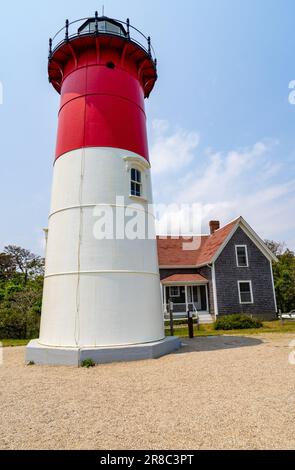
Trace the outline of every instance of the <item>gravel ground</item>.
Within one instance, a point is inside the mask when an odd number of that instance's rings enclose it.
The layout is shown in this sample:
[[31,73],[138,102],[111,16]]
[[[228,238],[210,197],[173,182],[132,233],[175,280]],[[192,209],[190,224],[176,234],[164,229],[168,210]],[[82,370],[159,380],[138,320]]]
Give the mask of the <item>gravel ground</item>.
[[155,360],[95,366],[91,369],[67,367],[24,366],[24,347],[4,348],[4,363],[0,367],[0,449],[295,449],[295,365],[291,365],[288,360],[290,352],[289,343],[295,336],[291,334],[268,334],[248,337],[229,336],[188,339],[180,352]]

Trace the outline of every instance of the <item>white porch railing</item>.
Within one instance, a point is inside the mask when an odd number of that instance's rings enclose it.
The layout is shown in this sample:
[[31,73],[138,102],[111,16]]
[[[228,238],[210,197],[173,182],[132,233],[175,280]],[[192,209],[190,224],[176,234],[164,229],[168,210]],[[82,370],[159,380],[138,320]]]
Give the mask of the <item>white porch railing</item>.
[[[183,303],[174,303],[173,301],[173,313],[178,314],[182,313],[185,314],[189,311],[198,314],[198,311],[194,303],[193,302]],[[165,315],[169,316],[169,303],[165,303],[163,307],[164,307],[164,315],[167,316]]]
[[[193,312],[193,316],[199,324],[211,324],[214,320],[211,313],[207,310],[198,310],[194,303],[173,303],[173,311],[172,313],[174,320],[187,318],[187,311]],[[163,315],[164,321],[168,321],[170,318],[169,307],[169,303],[165,304],[167,305],[163,304]]]
[[[194,287],[200,289],[199,285],[184,285],[184,295],[181,300],[184,300],[184,302],[177,302],[177,297],[170,297],[170,292],[166,291],[171,287],[183,287],[176,284],[172,286],[168,285],[162,285],[163,301],[163,311],[165,315],[169,314],[169,301],[172,301],[173,305],[173,312],[177,315],[182,314],[187,315],[188,310],[193,312],[198,315],[198,312],[209,313],[209,305],[208,284],[205,285],[206,305],[205,310],[203,303],[201,299],[201,292],[198,292],[197,298],[194,294]],[[196,306],[197,303],[198,309]]]

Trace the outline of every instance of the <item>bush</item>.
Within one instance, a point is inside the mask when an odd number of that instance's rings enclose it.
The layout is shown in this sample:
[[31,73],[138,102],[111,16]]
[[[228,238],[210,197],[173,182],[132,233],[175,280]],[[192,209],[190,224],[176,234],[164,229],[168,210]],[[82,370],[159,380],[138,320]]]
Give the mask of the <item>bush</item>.
[[5,308],[0,308],[0,339],[30,339],[38,336],[39,332],[40,314],[32,309],[26,313],[21,312],[15,308],[3,307]]
[[214,330],[223,330],[242,329],[246,329],[261,328],[263,325],[261,321],[257,320],[245,315],[239,314],[232,314],[234,315],[229,315],[221,317],[216,320],[214,324]]
[[[0,282],[0,339],[29,339],[38,337],[41,311],[42,293],[42,285],[43,279],[40,277],[33,280],[28,280],[26,285],[21,288],[18,283],[18,279],[5,283],[5,289],[2,288],[4,284]],[[5,295],[2,294],[5,290]]]
[[25,321],[24,317],[20,315],[11,309],[7,308],[0,310],[0,339],[22,339],[26,337],[26,328]]
[[94,361],[90,358],[86,358],[88,359],[83,360],[81,364],[81,367],[85,367],[87,368],[94,367],[95,365]]

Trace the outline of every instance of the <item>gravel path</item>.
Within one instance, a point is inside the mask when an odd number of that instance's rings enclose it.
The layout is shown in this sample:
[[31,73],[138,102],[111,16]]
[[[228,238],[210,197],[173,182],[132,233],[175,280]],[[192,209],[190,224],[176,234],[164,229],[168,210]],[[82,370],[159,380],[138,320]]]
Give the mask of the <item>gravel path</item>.
[[287,362],[290,352],[289,343],[295,336],[291,334],[268,334],[259,336],[239,337],[228,336],[185,340],[186,346],[179,352],[157,360],[103,365],[91,368],[23,366],[24,348],[4,348],[4,364],[0,366],[0,449],[246,449],[295,449],[295,366]]

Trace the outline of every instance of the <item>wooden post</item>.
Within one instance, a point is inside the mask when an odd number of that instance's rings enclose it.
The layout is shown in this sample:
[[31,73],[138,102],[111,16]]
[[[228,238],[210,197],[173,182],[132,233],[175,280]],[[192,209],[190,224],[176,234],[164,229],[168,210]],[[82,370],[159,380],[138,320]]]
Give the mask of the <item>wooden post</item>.
[[173,313],[173,303],[169,298],[168,302],[169,306],[169,310],[170,326],[170,335],[173,336],[174,336],[174,330]]
[[189,338],[194,338],[193,321],[193,311],[192,313],[189,309],[187,312],[188,318],[188,328]]

